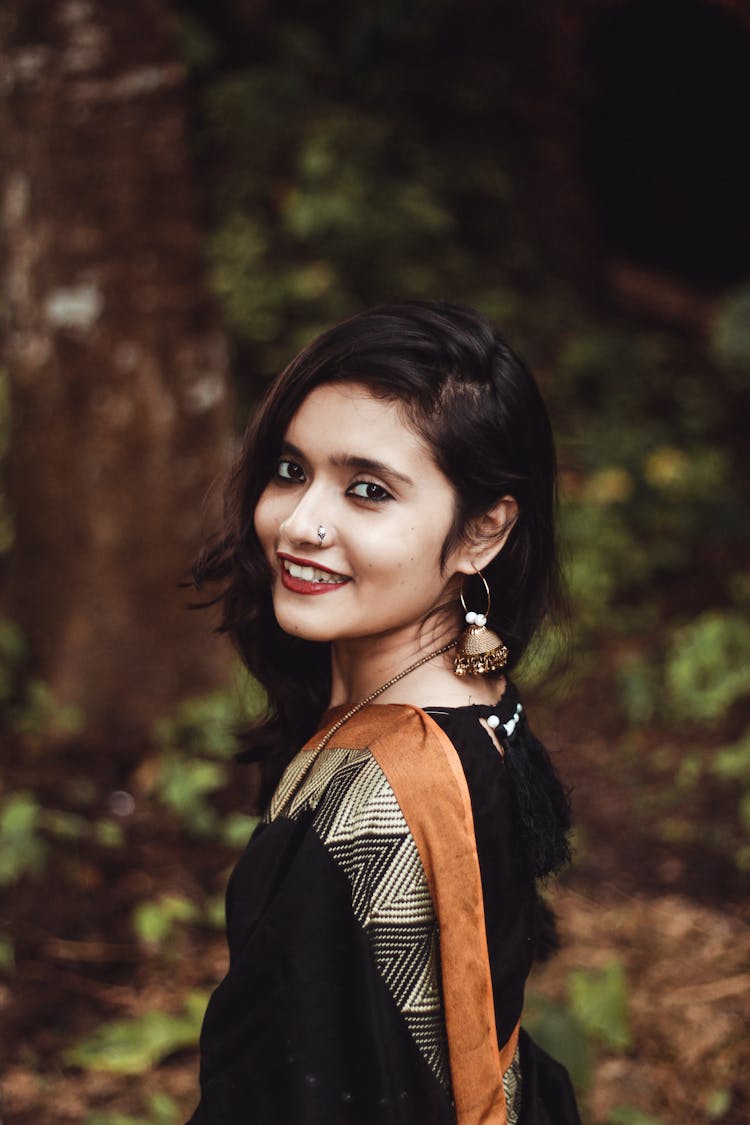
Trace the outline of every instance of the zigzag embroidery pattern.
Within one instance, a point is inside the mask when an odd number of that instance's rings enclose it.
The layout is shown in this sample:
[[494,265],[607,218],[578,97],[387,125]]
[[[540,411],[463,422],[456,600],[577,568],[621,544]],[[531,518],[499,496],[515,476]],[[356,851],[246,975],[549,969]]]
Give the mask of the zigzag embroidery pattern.
[[367,936],[376,966],[404,1018],[418,1049],[444,1088],[450,1089],[446,1038],[440,998],[438,928],[427,883],[416,846],[389,782],[368,750],[327,746],[320,754],[299,753],[287,769],[274,796],[268,816],[271,820],[281,815],[295,820],[305,809],[313,811],[312,826],[350,882],[354,914]]

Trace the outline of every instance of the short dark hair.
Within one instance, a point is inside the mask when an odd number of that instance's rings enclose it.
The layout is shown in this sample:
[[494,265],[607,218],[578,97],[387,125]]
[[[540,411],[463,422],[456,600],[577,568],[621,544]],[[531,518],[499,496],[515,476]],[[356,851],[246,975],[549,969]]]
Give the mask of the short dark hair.
[[316,338],[298,354],[272,384],[248,430],[226,493],[224,529],[215,544],[206,548],[192,569],[195,586],[217,581],[222,591],[208,604],[222,603],[221,630],[230,634],[248,668],[268,692],[271,709],[247,735],[257,757],[292,753],[311,735],[328,701],[330,674],[327,645],[291,637],[280,630],[273,613],[268,565],[254,530],[254,508],[276,468],[281,445],[292,418],[310,391],[324,384],[351,383],[366,387],[373,395],[402,404],[407,418],[431,448],[435,461],[456,491],[456,515],[443,549],[442,562],[470,524],[508,494],[516,500],[519,514],[501,550],[483,572],[493,597],[489,624],[501,635],[509,650],[509,669],[516,665],[545,616],[560,612],[563,602],[555,532],[556,480],[554,441],[544,401],[529,370],[482,314],[444,302],[410,301],[380,306],[355,315]]

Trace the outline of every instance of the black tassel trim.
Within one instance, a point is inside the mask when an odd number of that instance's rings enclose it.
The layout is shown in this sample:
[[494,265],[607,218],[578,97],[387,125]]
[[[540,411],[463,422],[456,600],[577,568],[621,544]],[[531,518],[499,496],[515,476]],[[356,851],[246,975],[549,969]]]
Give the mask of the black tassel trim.
[[504,734],[502,726],[498,731],[504,751],[505,762],[511,784],[521,842],[521,849],[532,875],[536,878],[543,878],[558,871],[569,863],[571,857],[569,839],[571,817],[569,793],[559,780],[545,748],[529,728],[524,712],[521,712],[511,735]]

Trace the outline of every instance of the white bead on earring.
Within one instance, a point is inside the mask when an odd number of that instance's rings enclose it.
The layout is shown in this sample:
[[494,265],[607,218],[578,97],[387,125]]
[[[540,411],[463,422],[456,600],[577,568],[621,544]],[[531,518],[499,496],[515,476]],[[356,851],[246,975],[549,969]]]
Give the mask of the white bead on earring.
[[485,614],[474,612],[476,611],[468,611],[465,615],[465,620],[467,624],[482,627],[487,624],[487,618]]
[[463,590],[460,595],[461,604],[464,610],[467,627],[459,639],[454,664],[454,670],[457,676],[496,673],[508,662],[508,650],[500,637],[494,632],[486,627],[491,603],[489,586],[481,571],[476,571],[484,586],[487,602],[485,613],[466,609]]

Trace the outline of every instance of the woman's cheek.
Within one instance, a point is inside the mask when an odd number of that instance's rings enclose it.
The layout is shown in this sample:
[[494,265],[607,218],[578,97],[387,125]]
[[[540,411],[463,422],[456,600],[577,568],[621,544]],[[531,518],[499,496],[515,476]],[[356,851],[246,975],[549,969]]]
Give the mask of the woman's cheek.
[[278,521],[274,519],[274,503],[265,491],[256,505],[254,517],[254,527],[256,535],[262,546],[267,547],[271,546],[269,539],[274,540],[275,532],[278,527]]

